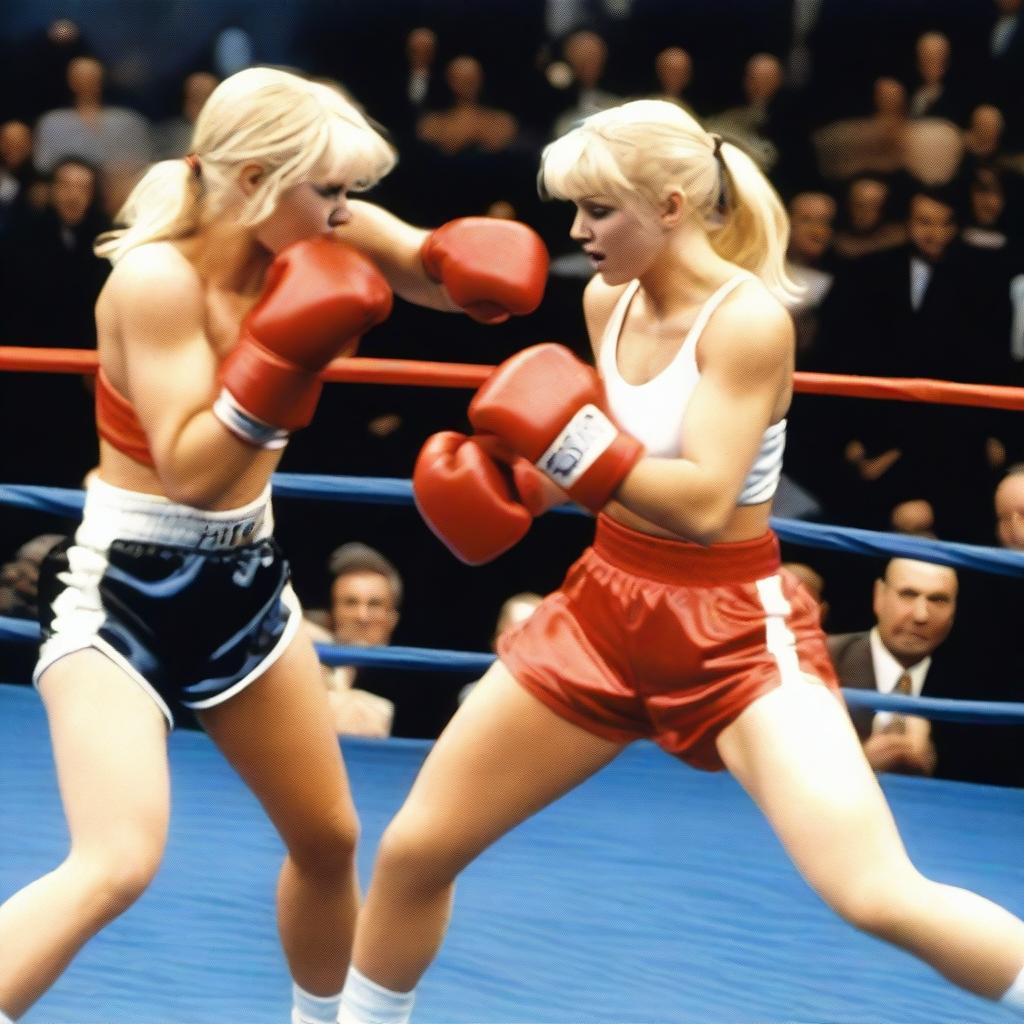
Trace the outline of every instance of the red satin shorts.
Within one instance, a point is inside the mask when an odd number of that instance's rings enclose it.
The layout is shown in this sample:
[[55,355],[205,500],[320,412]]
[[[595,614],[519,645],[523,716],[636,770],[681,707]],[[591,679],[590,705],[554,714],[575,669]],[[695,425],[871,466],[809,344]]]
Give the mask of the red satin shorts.
[[794,575],[781,570],[777,537],[770,531],[755,540],[705,546],[641,534],[601,515],[593,544],[570,569],[560,589],[548,596],[528,620],[504,634],[499,643],[500,658],[520,684],[560,716],[597,735],[622,743],[645,737],[695,767],[711,771],[723,768],[716,746],[717,735],[757,698],[808,673],[838,693],[839,687],[820,625],[818,605]]

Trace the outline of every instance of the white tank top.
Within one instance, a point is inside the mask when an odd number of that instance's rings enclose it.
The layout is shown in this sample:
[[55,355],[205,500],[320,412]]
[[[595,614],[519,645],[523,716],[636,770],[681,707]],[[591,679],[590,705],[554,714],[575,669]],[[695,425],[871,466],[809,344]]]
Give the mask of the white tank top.
[[[726,281],[704,303],[673,361],[654,378],[640,385],[633,385],[625,381],[618,371],[617,360],[618,341],[627,310],[639,286],[639,280],[634,280],[624,291],[614,309],[606,327],[599,354],[598,366],[605,385],[609,409],[619,425],[643,443],[648,455],[656,457],[681,457],[682,426],[689,400],[700,378],[696,357],[697,343],[708,320],[721,303],[738,285],[753,276],[745,271]],[[752,505],[766,501],[775,494],[781,470],[787,422],[783,419],[767,428],[761,446],[739,496],[738,505]]]

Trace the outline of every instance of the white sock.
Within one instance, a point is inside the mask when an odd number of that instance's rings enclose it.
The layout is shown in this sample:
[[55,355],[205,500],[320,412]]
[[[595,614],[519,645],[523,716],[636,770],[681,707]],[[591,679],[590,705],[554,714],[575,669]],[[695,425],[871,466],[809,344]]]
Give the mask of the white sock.
[[344,987],[338,1024],[409,1024],[416,990],[403,993],[388,989],[367,978],[351,965]]
[[1024,1015],[1024,970],[1023,968],[1007,991],[1000,1000],[1000,1004],[1019,1011]]
[[336,1024],[337,1017],[341,1002],[341,993],[332,996],[320,997],[307,992],[296,983],[293,983],[293,1024]]

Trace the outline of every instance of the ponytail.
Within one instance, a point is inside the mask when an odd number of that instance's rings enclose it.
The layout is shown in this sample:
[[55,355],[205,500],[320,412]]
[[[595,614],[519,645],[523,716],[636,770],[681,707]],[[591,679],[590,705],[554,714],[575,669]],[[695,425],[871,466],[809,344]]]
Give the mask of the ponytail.
[[[708,238],[718,255],[754,273],[782,301],[799,298],[803,288],[791,278],[787,270],[786,255],[789,238],[789,220],[783,205],[775,190],[751,157],[736,145],[723,141],[718,157],[722,170],[722,192],[718,218],[712,217]],[[721,220],[721,228],[714,229],[714,219]]]
[[128,251],[149,242],[181,238],[193,233],[199,227],[201,181],[184,159],[161,161],[152,165],[132,191],[115,219],[124,226],[106,232],[99,236],[94,247],[95,254],[116,264]]

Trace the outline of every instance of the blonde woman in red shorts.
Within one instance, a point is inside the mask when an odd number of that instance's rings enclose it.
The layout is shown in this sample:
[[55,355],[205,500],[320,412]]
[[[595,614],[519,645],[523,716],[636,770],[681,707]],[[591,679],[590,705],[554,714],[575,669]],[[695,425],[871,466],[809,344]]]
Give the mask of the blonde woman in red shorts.
[[793,377],[794,327],[779,298],[793,288],[783,269],[788,227],[777,195],[749,157],[667,102],[637,101],[595,115],[545,149],[541,172],[542,190],[577,205],[571,235],[592,259],[596,273],[584,292],[584,310],[598,372],[556,344],[521,351],[494,372],[469,406],[475,437],[446,433],[428,440],[416,468],[419,507],[438,535],[466,562],[486,562],[523,536],[533,514],[566,495],[597,513],[596,540],[529,620],[501,638],[499,659],[466,701],[430,754],[408,798],[383,837],[343,996],[342,1024],[404,1024],[410,1017],[414,988],[443,941],[457,873],[499,837],[609,763],[631,741],[645,737],[696,768],[729,770],[756,801],[808,883],[849,923],[914,953],[955,984],[1024,1012],[1024,922],[973,893],[925,879],[912,865],[837,690],[813,599],[792,575],[782,571],[769,519],[780,470]]

